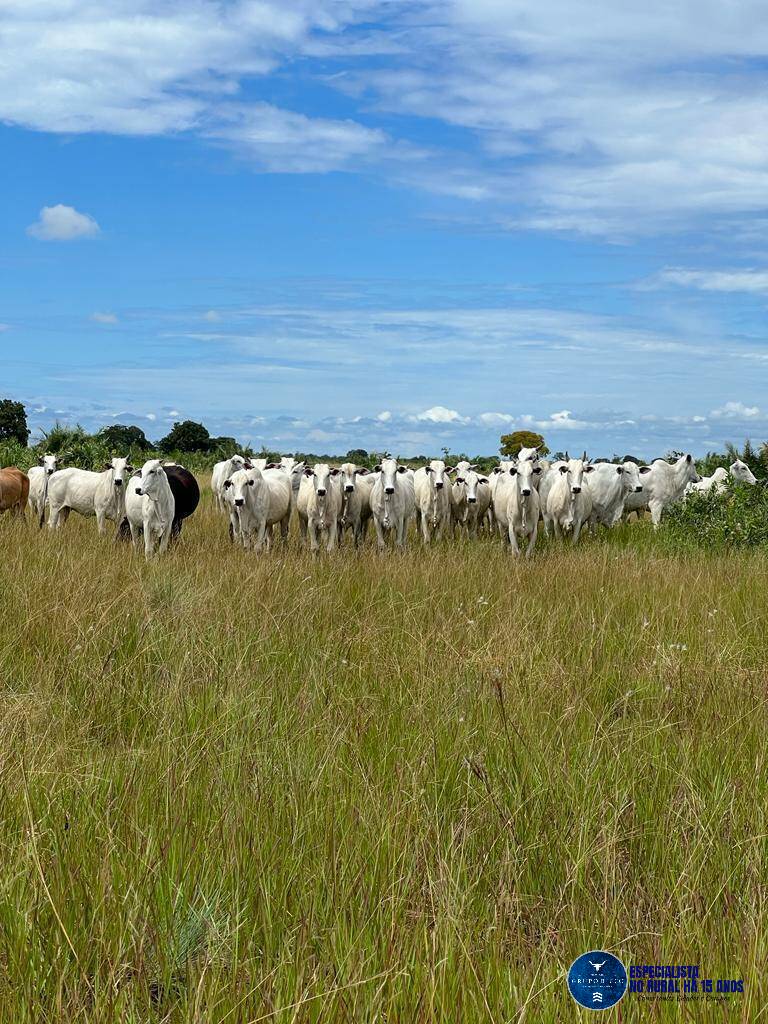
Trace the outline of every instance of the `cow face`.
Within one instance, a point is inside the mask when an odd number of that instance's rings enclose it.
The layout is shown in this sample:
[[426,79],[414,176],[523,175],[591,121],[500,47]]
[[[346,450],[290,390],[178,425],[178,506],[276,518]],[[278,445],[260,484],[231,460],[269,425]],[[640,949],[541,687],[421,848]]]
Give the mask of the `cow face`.
[[404,475],[407,471],[406,467],[398,465],[397,460],[392,458],[382,459],[381,464],[375,467],[375,471],[379,472],[381,475],[380,479],[384,490],[385,498],[394,494],[395,490],[397,474]]
[[518,454],[517,459],[518,464],[522,462],[529,461],[536,463],[539,461],[539,453],[538,448],[530,447],[522,448]]
[[239,470],[224,482],[224,488],[229,492],[229,496],[236,508],[241,508],[245,506],[248,496],[262,478],[261,471],[257,468]]
[[313,486],[315,493],[319,499],[324,499],[333,485],[332,481],[339,475],[339,470],[331,467],[327,464],[316,464],[312,470],[305,470],[306,474],[311,477]]
[[683,479],[687,482],[699,483],[702,480],[698,473],[693,458],[689,453],[680,457],[676,465],[682,468]]
[[757,483],[757,480],[747,465],[742,461],[737,459],[730,467],[730,473],[732,478],[738,482],[753,485]]
[[470,504],[476,504],[478,487],[481,481],[480,477],[473,469],[463,471],[463,475],[457,478],[457,482],[463,482],[465,486],[466,501]]
[[115,457],[111,461],[106,467],[112,471],[112,479],[113,487],[119,490],[123,487],[127,480],[133,474],[133,467],[129,465],[128,458]]
[[424,467],[428,478],[433,486],[436,490],[442,490],[449,481],[448,473],[452,471],[450,467],[446,467],[445,462],[441,460],[432,460],[428,465]]
[[143,465],[139,475],[139,480],[135,490],[137,495],[145,495],[151,497],[157,493],[161,486],[162,480],[165,476],[165,471],[160,460],[149,460]]
[[43,469],[46,476],[50,476],[58,469],[58,456],[54,454],[47,454],[39,457],[39,464]]
[[534,475],[541,470],[536,466],[532,460],[526,458],[510,471],[516,478],[516,482],[519,492],[523,498],[529,497],[534,485]]
[[594,471],[594,467],[588,464],[585,456],[580,459],[570,459],[559,466],[559,470],[561,474],[568,474],[570,492],[574,497],[582,492],[584,480],[584,476]]
[[641,493],[643,489],[642,479],[640,475],[640,469],[636,463],[630,462],[626,462],[617,468],[621,471],[623,480],[623,486],[625,493]]

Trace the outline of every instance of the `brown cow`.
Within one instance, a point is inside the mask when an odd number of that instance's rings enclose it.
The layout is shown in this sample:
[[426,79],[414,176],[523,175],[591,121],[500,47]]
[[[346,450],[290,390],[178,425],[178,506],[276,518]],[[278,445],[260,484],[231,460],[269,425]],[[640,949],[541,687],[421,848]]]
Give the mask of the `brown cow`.
[[29,479],[26,474],[14,467],[0,469],[0,514],[9,509],[17,516],[24,518],[29,492]]

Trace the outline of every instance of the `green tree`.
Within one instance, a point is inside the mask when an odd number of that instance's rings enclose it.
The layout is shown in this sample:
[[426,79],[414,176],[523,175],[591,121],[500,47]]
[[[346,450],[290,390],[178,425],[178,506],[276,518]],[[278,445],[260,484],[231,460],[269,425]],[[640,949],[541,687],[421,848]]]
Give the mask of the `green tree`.
[[134,425],[127,425],[115,424],[103,428],[96,436],[101,440],[111,449],[117,452],[126,452],[132,449],[149,450],[151,446],[142,429]]
[[210,447],[210,434],[203,424],[188,420],[180,422],[175,422],[169,433],[158,442],[158,448],[162,451],[168,453],[175,451],[186,452],[207,452]]
[[537,448],[540,456],[544,456],[549,453],[549,449],[546,445],[543,436],[535,432],[526,430],[519,430],[500,436],[500,453],[504,456],[517,456],[521,449],[525,447]]
[[0,441],[15,440],[26,447],[28,443],[29,435],[25,408],[23,403],[9,399],[2,399],[0,403]]

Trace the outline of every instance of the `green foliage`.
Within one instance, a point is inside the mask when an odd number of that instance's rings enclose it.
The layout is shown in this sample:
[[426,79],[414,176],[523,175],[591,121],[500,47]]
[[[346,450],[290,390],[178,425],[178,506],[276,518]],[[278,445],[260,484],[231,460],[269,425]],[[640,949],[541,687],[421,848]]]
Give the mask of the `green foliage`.
[[26,412],[23,403],[9,399],[1,399],[0,404],[0,441],[14,440],[23,446],[27,445],[29,437],[29,431],[27,423]]
[[21,444],[18,440],[12,439],[0,441],[0,468],[5,468],[10,466],[14,466],[24,471],[28,469],[37,462],[37,458],[34,452],[30,449]]
[[56,422],[50,430],[42,433],[42,437],[35,450],[35,462],[37,454],[47,452],[59,455],[62,464],[98,471],[111,459],[114,453],[99,435],[89,435],[80,424],[69,427]]
[[768,546],[768,488],[760,485],[753,486],[736,484],[723,493],[695,491],[667,510],[663,524],[664,533],[677,546],[693,546],[709,548]]
[[157,447],[163,452],[169,453],[173,451],[190,452],[206,452],[210,450],[211,439],[208,430],[203,424],[190,420],[175,422],[170,432],[157,443]]
[[147,451],[152,447],[141,428],[134,425],[113,424],[104,428],[97,433],[96,437],[100,439],[116,454],[121,454],[131,451]]
[[532,431],[524,430],[520,430],[500,436],[500,451],[503,456],[516,456],[523,447],[537,447],[540,455],[544,456],[549,453],[549,449],[546,445],[542,435]]

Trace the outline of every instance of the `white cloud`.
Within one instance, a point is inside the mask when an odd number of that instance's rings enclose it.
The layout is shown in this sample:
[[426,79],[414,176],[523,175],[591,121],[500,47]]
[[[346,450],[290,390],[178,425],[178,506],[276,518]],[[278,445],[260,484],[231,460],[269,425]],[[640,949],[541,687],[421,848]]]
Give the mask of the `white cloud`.
[[118,318],[115,314],[107,312],[93,312],[90,318],[94,322],[106,325],[113,325],[119,323]]
[[156,414],[152,413],[147,413],[145,416],[146,419],[151,421],[155,421],[157,418]]
[[27,228],[27,234],[39,240],[67,241],[82,238],[91,238],[100,235],[100,228],[96,220],[89,215],[81,213],[74,208],[63,204],[58,204],[51,207],[43,207],[40,212],[39,219]]
[[516,420],[511,414],[494,412],[484,412],[479,415],[478,419],[481,424],[491,427],[499,427],[512,425]]
[[643,284],[648,287],[658,287],[662,285],[671,285],[715,292],[737,292],[761,294],[768,293],[768,270],[751,269],[737,270],[698,270],[680,267],[667,267]]
[[203,314],[203,319],[209,322],[217,322],[221,319],[219,313],[215,310],[211,309]]
[[385,410],[378,413],[376,419],[381,422],[389,422],[392,418],[392,414],[390,410]]
[[432,407],[417,414],[415,420],[437,423],[447,423],[466,422],[458,411],[437,405]]
[[748,406],[739,401],[729,401],[719,408],[712,410],[711,414],[713,418],[722,419],[739,419],[743,420],[760,418],[764,416],[758,406]]

